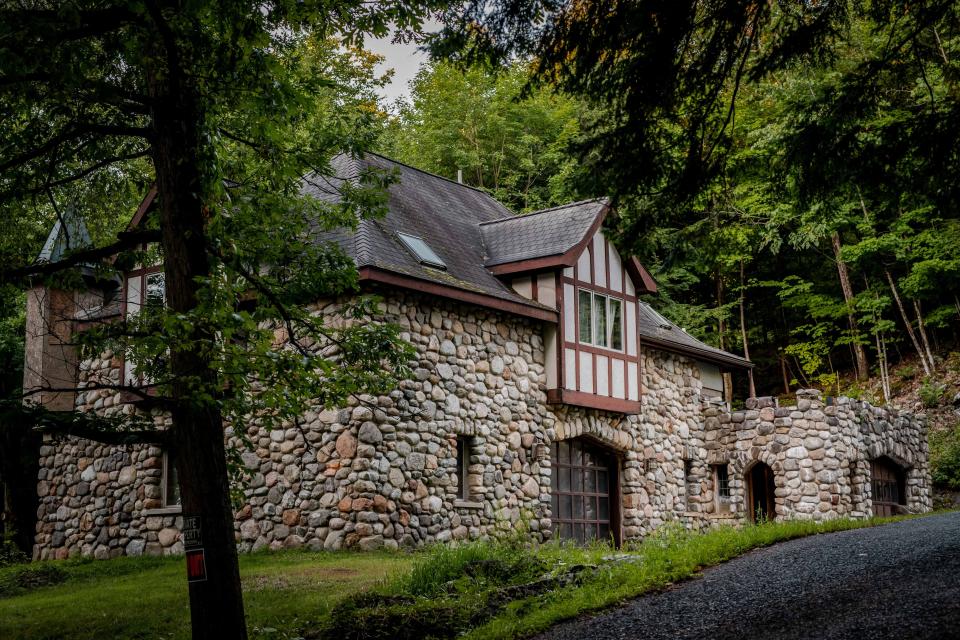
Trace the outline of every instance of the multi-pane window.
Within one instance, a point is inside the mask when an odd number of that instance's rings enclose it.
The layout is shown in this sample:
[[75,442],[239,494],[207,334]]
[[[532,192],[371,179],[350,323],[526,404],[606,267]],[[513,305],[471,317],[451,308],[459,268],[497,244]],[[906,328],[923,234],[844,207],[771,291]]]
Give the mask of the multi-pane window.
[[165,291],[165,276],[163,272],[156,272],[145,275],[145,306],[151,306],[162,307],[165,303],[166,296]]
[[729,500],[730,496],[730,491],[728,470],[726,465],[714,465],[714,470],[715,488],[717,496],[721,501]]
[[551,482],[552,504],[552,518],[555,530],[561,539],[571,539],[581,543],[597,540],[608,541],[616,534],[615,496],[614,491],[617,470],[615,458],[582,438],[566,441],[555,441],[552,445],[552,472]]
[[623,301],[619,299],[586,290],[580,289],[578,293],[578,309],[579,339],[580,343],[617,350],[623,350]]
[[[165,279],[164,272],[157,269],[152,269],[146,272],[141,271],[127,277],[126,284],[126,312],[129,319],[145,311],[149,313],[156,313],[164,307],[166,302]],[[148,385],[151,381],[147,376],[135,373],[135,368],[132,361],[127,360],[124,365],[124,384],[132,386]],[[153,364],[162,364],[162,362],[157,362]]]

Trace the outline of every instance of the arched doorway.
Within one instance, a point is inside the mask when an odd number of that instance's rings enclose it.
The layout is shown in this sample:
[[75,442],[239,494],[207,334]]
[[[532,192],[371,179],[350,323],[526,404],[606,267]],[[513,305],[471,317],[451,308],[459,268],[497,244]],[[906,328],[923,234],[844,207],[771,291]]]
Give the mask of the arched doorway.
[[871,461],[871,480],[873,513],[874,517],[888,517],[902,512],[906,502],[906,492],[905,473],[904,469],[889,458],[884,456]]
[[770,467],[762,462],[758,462],[749,469],[746,475],[748,510],[748,515],[751,521],[755,523],[776,519],[774,473]]
[[619,545],[620,539],[618,468],[616,457],[612,452],[583,437],[552,443],[552,518],[555,532],[562,538],[582,543],[598,540],[610,540]]

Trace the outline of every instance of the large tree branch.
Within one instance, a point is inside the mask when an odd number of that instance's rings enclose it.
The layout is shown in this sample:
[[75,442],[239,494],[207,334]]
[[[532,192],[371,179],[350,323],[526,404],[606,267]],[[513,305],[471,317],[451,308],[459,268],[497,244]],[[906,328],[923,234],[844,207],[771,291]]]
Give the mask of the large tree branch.
[[69,411],[65,412],[51,411],[41,405],[33,404],[25,404],[12,400],[0,401],[0,414],[5,424],[23,424],[32,425],[34,430],[45,434],[80,437],[105,444],[117,445],[146,444],[164,445],[169,437],[168,432],[153,425],[152,419],[144,416],[105,416],[90,412]]
[[90,133],[109,136],[138,137],[148,139],[150,135],[150,130],[144,127],[94,123],[71,123],[53,137],[22,153],[0,162],[0,173],[46,155],[53,152],[66,142]]
[[54,262],[42,262],[20,268],[0,271],[0,282],[10,282],[33,276],[40,276],[49,275],[83,263],[96,261],[108,258],[121,251],[135,247],[141,244],[161,241],[161,235],[159,230],[143,229],[118,233],[118,241],[105,246],[76,251],[62,259]]
[[32,195],[43,192],[49,189],[65,185],[81,179],[99,170],[118,162],[122,162],[149,156],[150,150],[145,149],[127,154],[102,159],[84,168],[73,174],[47,182],[39,186],[20,189],[11,189],[0,193],[0,204],[4,201],[19,197]]
[[130,24],[136,24],[141,18],[124,6],[118,5],[102,9],[79,11],[72,10],[68,13],[57,10],[23,9],[0,11],[0,20],[8,26],[9,31],[42,35],[44,42],[50,44],[66,42],[105,35]]
[[106,444],[121,446],[125,445],[146,444],[165,445],[169,439],[169,433],[154,429],[119,430],[114,431],[104,430],[93,427],[77,424],[59,425],[45,424],[37,426],[35,430],[41,433],[54,435],[78,437]]

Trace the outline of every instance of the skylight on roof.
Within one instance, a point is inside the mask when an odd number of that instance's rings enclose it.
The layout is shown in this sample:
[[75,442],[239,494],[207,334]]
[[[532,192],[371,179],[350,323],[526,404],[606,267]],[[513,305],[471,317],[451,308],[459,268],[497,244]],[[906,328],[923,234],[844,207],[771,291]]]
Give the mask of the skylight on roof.
[[422,238],[398,231],[397,235],[411,253],[418,259],[421,264],[441,269],[446,269],[446,265],[443,261]]

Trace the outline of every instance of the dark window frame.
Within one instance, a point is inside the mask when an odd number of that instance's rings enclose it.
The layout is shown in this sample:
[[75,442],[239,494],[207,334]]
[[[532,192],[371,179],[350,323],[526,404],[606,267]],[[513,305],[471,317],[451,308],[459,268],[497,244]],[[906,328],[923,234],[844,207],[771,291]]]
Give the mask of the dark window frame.
[[471,500],[469,481],[470,452],[471,448],[470,437],[463,435],[457,435],[456,441],[457,477],[458,475],[457,498],[463,500]]

